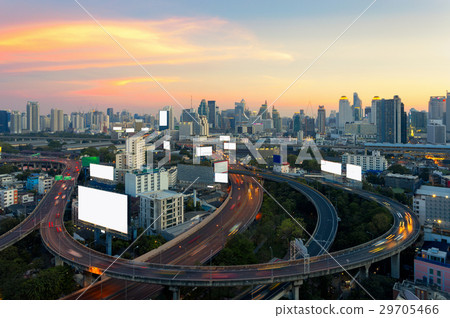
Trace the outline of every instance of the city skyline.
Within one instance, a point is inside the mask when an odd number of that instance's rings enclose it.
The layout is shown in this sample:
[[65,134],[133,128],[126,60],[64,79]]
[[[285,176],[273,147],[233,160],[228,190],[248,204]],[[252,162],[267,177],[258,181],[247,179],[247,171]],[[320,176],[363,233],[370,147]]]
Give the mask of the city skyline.
[[[109,6],[80,2],[185,108],[190,108],[191,95],[195,109],[201,99],[214,100],[221,109],[233,108],[235,102],[244,98],[251,109],[256,111],[266,98],[270,105],[305,69],[371,2],[349,1],[337,4],[330,1],[313,4],[302,1],[275,8],[265,1],[255,8],[247,4],[206,4],[200,1],[190,4],[183,1],[144,3],[132,0],[125,6],[115,1]],[[2,108],[23,109],[27,100],[38,100],[44,112],[56,107],[66,112],[96,108],[104,111],[108,107],[142,113],[152,113],[166,105],[173,105],[176,115],[182,111],[97,24],[75,2],[68,4],[48,0],[38,4],[19,1],[3,5],[0,26],[1,39],[0,90]],[[448,44],[440,41],[450,29],[445,23],[445,11],[450,5],[442,2],[400,1],[393,3],[379,0],[275,104],[281,115],[286,116],[311,105],[314,114],[319,104],[330,110],[337,110],[340,96],[358,92],[364,107],[369,106],[374,95],[387,99],[399,94],[406,109],[427,110],[430,96],[443,96],[448,88],[445,76],[450,69],[446,61]],[[442,48],[436,51],[436,42]]]

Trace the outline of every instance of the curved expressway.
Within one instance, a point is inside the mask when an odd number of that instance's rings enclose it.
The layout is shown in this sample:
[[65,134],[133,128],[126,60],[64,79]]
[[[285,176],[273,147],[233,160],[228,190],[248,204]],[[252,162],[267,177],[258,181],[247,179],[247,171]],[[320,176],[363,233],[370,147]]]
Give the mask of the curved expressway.
[[[269,264],[217,267],[156,264],[119,259],[108,268],[108,276],[148,283],[152,283],[171,286],[226,286],[260,284],[266,284],[274,282],[281,282],[296,281],[342,271],[361,267],[397,254],[413,243],[418,236],[420,227],[417,217],[406,207],[388,198],[366,193],[369,197],[373,197],[378,202],[385,205],[391,212],[394,218],[394,226],[385,234],[385,238],[374,240],[358,246],[326,255],[311,257],[306,264],[303,259]],[[41,228],[41,235],[49,250],[58,255],[66,262],[80,268],[96,267],[96,271],[101,271],[113,263],[114,259],[99,253],[92,253],[89,259],[86,248],[72,239],[66,232],[58,233],[51,229]],[[51,220],[54,213],[49,213],[46,219]],[[249,190],[254,196],[257,190]]]
[[[0,237],[0,251],[12,245],[26,236],[39,227],[42,220],[47,216],[50,211],[44,207],[55,202],[55,198],[61,190],[60,189],[64,183],[67,187],[67,192],[70,193],[69,189],[73,188],[75,181],[69,180],[63,181],[61,180],[54,183],[52,187],[42,199],[32,213],[23,221],[15,227],[1,236]],[[12,158],[14,159],[3,160],[1,161],[11,163],[26,162],[27,164],[46,163],[57,163],[64,166],[63,174],[67,176],[67,173],[71,174],[75,180],[78,178],[78,172],[76,172],[76,168],[80,164],[75,161],[63,159],[50,159],[42,158],[38,159],[24,158]],[[63,209],[69,197],[67,194],[65,199],[60,199]]]

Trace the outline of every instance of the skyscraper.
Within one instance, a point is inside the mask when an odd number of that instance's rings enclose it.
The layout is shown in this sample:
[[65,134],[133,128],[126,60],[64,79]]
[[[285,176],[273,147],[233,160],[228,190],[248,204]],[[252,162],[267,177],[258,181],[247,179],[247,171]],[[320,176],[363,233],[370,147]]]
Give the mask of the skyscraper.
[[293,132],[296,137],[297,133],[301,130],[301,123],[300,114],[299,112],[295,112],[293,118]]
[[406,123],[407,119],[406,114],[404,111],[404,106],[399,96],[395,95],[393,99],[386,100],[382,99],[377,105],[377,141],[384,143],[406,143]]
[[[273,125],[276,132],[281,132],[282,128],[282,123],[280,115],[278,111],[273,106],[272,111]],[[265,114],[263,114],[262,116],[263,118]],[[267,108],[267,104],[266,102],[266,106]],[[267,119],[266,117],[265,119]]]
[[10,130],[11,134],[21,134],[22,132],[22,115],[20,112],[14,111],[11,115],[11,119]]
[[447,90],[446,99],[446,130],[449,135],[450,133],[450,94]]
[[114,112],[113,108],[107,108],[107,115],[109,116],[110,122],[115,122],[114,117]]
[[444,120],[443,116],[446,98],[445,96],[432,96],[430,97],[428,114],[428,120]]
[[9,115],[8,111],[2,110],[0,110],[0,133],[5,133],[9,131],[8,122],[8,115]]
[[208,119],[208,109],[207,104],[205,99],[202,99],[200,104],[198,108],[198,114],[201,116],[206,116]]
[[338,128],[343,131],[345,127],[345,123],[349,123],[353,122],[353,116],[352,109],[349,102],[348,98],[346,96],[342,96],[339,101],[339,123]]
[[324,107],[325,106],[319,106],[318,110],[318,114],[316,122],[317,124],[318,132],[322,135],[326,134],[325,133],[326,115],[326,111]]
[[243,122],[245,117],[246,103],[244,99],[242,99],[241,102],[235,102],[235,108],[234,113],[235,123],[237,123],[239,124]]
[[354,121],[358,121],[362,120],[362,102],[357,93],[355,92],[353,95],[353,104],[352,108],[353,118]]
[[425,132],[427,128],[428,119],[427,118],[427,112],[423,111],[420,112],[412,108],[409,115],[410,119],[410,128],[415,132]]
[[39,103],[37,102],[33,102],[29,101],[28,103],[27,101],[27,129],[31,132],[39,132],[40,130],[40,126],[39,107]]
[[[264,104],[262,104],[260,108],[257,116],[261,119],[269,119],[270,117],[270,115],[267,108],[267,99]],[[275,127],[275,123],[274,121],[274,125]]]
[[64,131],[64,115],[62,110],[55,109],[51,109],[50,129],[51,129],[52,132]]
[[371,110],[371,114],[369,123],[375,124],[376,126],[377,122],[377,106],[380,102],[381,100],[379,96],[374,96],[372,100]]
[[217,128],[217,117],[216,106],[216,102],[214,101],[208,101],[208,122],[212,128]]

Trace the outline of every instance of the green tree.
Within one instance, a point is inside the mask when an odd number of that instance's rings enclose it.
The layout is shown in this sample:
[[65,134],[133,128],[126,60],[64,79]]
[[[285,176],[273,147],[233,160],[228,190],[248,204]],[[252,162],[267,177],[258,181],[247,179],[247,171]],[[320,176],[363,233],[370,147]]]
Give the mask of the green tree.
[[92,157],[98,157],[100,155],[100,151],[98,150],[94,147],[87,147],[81,151],[81,154],[82,156],[85,155]]
[[407,168],[399,164],[393,164],[387,169],[393,173],[400,174],[411,174],[411,171]]
[[296,218],[297,222],[295,222],[290,218],[285,218],[281,223],[279,227],[278,225],[277,231],[277,235],[283,240],[291,241],[293,239],[302,237],[303,232],[302,227],[298,224],[296,223],[299,222],[304,227],[303,223],[304,223],[302,219],[297,219]]

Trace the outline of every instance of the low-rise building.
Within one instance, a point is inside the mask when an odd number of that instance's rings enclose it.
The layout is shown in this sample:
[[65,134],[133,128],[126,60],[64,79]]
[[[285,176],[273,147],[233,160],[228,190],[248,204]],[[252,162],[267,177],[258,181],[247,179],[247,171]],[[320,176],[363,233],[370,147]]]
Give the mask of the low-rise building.
[[388,163],[385,157],[381,155],[379,151],[373,151],[371,155],[362,155],[345,153],[342,157],[342,164],[347,164],[347,163],[361,166],[363,172],[370,171],[383,171],[387,169]]
[[421,179],[417,176],[409,175],[396,174],[392,173],[389,173],[384,177],[385,181],[385,186],[388,187],[395,188],[399,188],[413,192],[419,187],[421,183]]
[[1,209],[5,209],[5,208],[18,203],[18,193],[17,189],[3,189],[1,190],[0,191],[0,207]]
[[40,176],[38,180],[38,193],[42,195],[47,193],[51,188],[53,184],[54,180],[54,178],[52,177]]
[[183,223],[184,217],[184,194],[166,190],[158,191],[143,193],[139,194],[140,200],[139,226],[144,229],[148,228],[153,232],[158,233],[166,229]]
[[34,194],[32,193],[27,193],[23,194],[19,194],[19,203],[22,204],[33,202],[34,202]]
[[439,224],[440,227],[444,229],[450,229],[450,188],[424,186],[422,185],[416,192],[413,203],[413,210],[419,217],[420,224],[431,223]]
[[290,167],[289,163],[285,162],[280,164],[278,163],[274,163],[273,167],[273,171],[275,172],[282,173],[289,173],[290,171]]
[[414,273],[415,281],[418,281],[426,285],[438,287],[438,289],[446,292],[450,292],[450,260],[448,256],[449,245],[445,242],[425,242],[423,247],[419,255],[414,258]]
[[159,169],[147,170],[140,171],[136,170],[132,172],[125,175],[125,194],[135,197],[140,193],[156,191],[163,190],[167,190],[169,186],[169,174],[167,170],[163,168]]
[[14,178],[11,175],[7,174],[4,174],[0,175],[0,186],[7,186],[14,182]]

